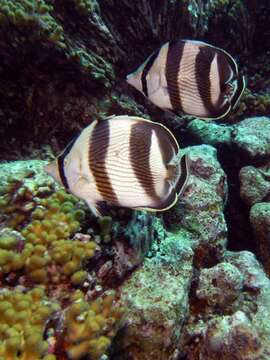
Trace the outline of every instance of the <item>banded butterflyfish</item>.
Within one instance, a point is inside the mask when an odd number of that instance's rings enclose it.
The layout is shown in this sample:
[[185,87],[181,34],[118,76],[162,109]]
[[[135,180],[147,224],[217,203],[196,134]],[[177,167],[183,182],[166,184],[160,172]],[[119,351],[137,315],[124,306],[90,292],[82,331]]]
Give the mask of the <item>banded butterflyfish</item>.
[[178,114],[183,113],[205,119],[220,119],[230,114],[236,107],[245,89],[245,81],[244,77],[240,75],[237,64],[231,55],[224,50],[200,41],[190,40],[179,40],[168,42],[152,53],[142,65],[134,72],[127,76],[127,82],[145,95],[151,101],[156,105],[161,108],[172,111]]
[[186,186],[189,174],[189,162],[188,155],[180,153],[179,145],[174,136],[164,125],[141,118],[132,116],[113,116],[99,121],[94,121],[79,134],[66,148],[55,161],[47,165],[45,169],[56,180],[73,194],[86,201],[90,208],[97,217],[103,215],[107,206],[117,206],[135,209],[143,209],[151,211],[163,211],[172,207],[183,192]]

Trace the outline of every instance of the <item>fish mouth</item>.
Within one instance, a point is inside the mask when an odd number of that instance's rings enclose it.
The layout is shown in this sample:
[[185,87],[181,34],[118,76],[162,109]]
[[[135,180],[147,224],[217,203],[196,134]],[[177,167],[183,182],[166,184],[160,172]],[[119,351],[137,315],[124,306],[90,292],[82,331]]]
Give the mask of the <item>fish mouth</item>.
[[61,181],[59,171],[58,169],[57,160],[54,161],[49,163],[43,167],[43,169],[46,173],[54,178],[57,182],[61,183]]
[[51,175],[52,174],[52,170],[53,166],[52,163],[50,163],[46,164],[43,168],[43,169],[47,174]]

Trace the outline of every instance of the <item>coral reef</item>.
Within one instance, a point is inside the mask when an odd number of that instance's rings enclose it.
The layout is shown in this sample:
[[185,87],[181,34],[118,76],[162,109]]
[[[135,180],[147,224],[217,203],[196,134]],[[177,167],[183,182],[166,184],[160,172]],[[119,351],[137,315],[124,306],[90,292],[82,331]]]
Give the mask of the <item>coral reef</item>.
[[257,250],[259,258],[268,274],[270,274],[270,264],[269,260],[270,256],[269,250],[270,232],[270,202],[264,203],[265,202],[260,202],[255,204],[251,207],[250,214],[250,219],[255,235],[257,242]]
[[[233,56],[241,56],[241,61],[251,78],[245,102],[245,108],[239,116],[256,113],[267,114],[269,107],[269,100],[267,94],[267,76],[262,76],[267,70],[268,58],[267,54],[260,54],[254,58],[252,51],[257,45],[254,35],[259,36],[270,42],[263,27],[268,25],[265,15],[269,5],[261,3],[254,8],[249,4],[244,4],[240,1],[162,1],[158,3],[141,0],[135,3],[106,0],[101,3],[91,0],[71,0],[67,1],[33,0],[2,0],[0,7],[0,20],[2,31],[0,35],[1,47],[0,75],[3,79],[1,91],[0,133],[5,137],[0,149],[7,149],[9,158],[14,158],[13,149],[31,155],[22,138],[32,142],[35,149],[54,140],[53,147],[56,152],[59,148],[55,136],[60,140],[60,147],[70,139],[78,129],[86,125],[93,119],[114,113],[150,114],[162,123],[165,113],[158,110],[138,94],[133,98],[124,81],[125,75],[131,71],[156,48],[169,39],[184,38],[204,39],[231,52]],[[16,78],[21,86],[16,85]],[[10,147],[11,139],[14,146]],[[258,18],[252,14],[259,14]]]
[[269,158],[270,154],[270,143],[268,134],[270,130],[270,123],[268,117],[256,117],[252,118],[249,118],[242,121],[236,125],[233,131],[233,141],[236,145],[238,149],[243,151],[246,155],[252,159],[261,159],[263,160]]
[[28,29],[30,35],[27,39],[27,41],[35,42],[40,41],[47,41],[52,42],[61,47],[65,47],[63,32],[63,28],[50,13],[53,9],[52,5],[43,0],[40,1],[36,0],[22,0],[16,1],[4,0],[1,2],[0,13],[0,26],[8,28],[12,25],[20,29]]
[[[80,224],[85,216],[85,211],[76,198],[62,190],[57,191],[50,195],[53,189],[49,187],[50,181],[45,188],[44,179],[40,182],[36,179],[35,172],[32,170],[32,176],[28,183],[24,180],[11,179],[4,188],[7,194],[3,196],[6,201],[3,206],[3,211],[6,217],[9,213],[13,214],[4,225],[20,230],[20,235],[24,238],[20,240],[5,231],[0,233],[0,261],[2,272],[2,276],[10,272],[18,272],[29,280],[38,283],[50,283],[55,284],[70,279],[72,284],[78,285],[86,279],[86,273],[83,269],[86,261],[93,257],[97,245],[92,240],[86,243],[76,239],[71,240],[72,235],[80,230]],[[23,211],[26,207],[30,211]],[[32,164],[32,168],[37,164]],[[36,166],[36,171],[40,168]]]
[[1,342],[0,351],[0,357],[7,360],[36,360],[40,359],[47,360],[54,360],[57,358],[48,352],[49,348],[49,342],[43,339],[44,330],[48,319],[53,313],[59,310],[60,306],[55,302],[51,301],[47,298],[43,288],[35,288],[25,293],[19,289],[11,290],[5,289],[1,292],[0,297],[1,320],[0,321],[0,338]]
[[165,358],[170,359],[174,352],[176,351],[180,333],[179,332],[188,314],[188,294],[192,278],[192,267],[193,253],[187,236],[185,241],[184,235],[167,233],[163,241],[159,245],[159,241],[153,243],[152,248],[151,255],[145,259],[143,265],[132,273],[131,277],[124,284],[121,290],[121,297],[123,302],[127,304],[127,312],[126,316],[128,320],[124,329],[116,340],[114,355],[116,359],[120,358],[124,360],[134,358],[141,360],[148,358],[161,360]]
[[200,141],[203,143],[208,144],[214,146],[226,145],[230,146],[232,139],[232,133],[233,127],[226,125],[221,125],[214,123],[208,122],[198,119],[194,119],[188,123],[187,130],[190,133]]
[[14,163],[12,167],[7,163],[1,164],[0,187],[0,224],[17,229],[21,228],[24,222],[26,222],[33,211],[37,207],[36,199],[46,197],[53,193],[57,186],[42,170],[44,163],[37,160],[32,161],[18,162]]
[[85,355],[90,355],[92,360],[98,360],[102,354],[104,354],[111,343],[111,339],[115,336],[120,318],[121,319],[123,312],[123,308],[119,307],[115,307],[114,300],[114,294],[107,294],[104,298],[100,298],[90,303],[84,300],[83,293],[78,290],[72,296],[73,302],[66,311],[65,316],[65,321],[64,325],[65,329],[64,335],[65,349],[68,354],[70,359],[79,359]]
[[[91,354],[91,359],[99,359],[101,355],[105,353],[111,342],[118,328],[124,309],[119,306],[115,306],[115,294],[109,294],[94,301],[86,301],[84,294],[79,290],[75,291],[71,297],[70,303],[62,312],[60,304],[54,300],[49,299],[46,295],[44,289],[37,287],[27,292],[20,289],[10,290],[6,289],[1,292],[0,299],[1,318],[0,325],[0,338],[1,342],[0,351],[0,356],[7,360],[54,360],[58,357],[53,353],[60,353],[68,355],[70,359],[80,359],[86,354]],[[47,324],[56,314],[59,323],[55,329],[48,329],[48,338],[44,341],[44,333],[46,330]],[[55,340],[55,332],[60,324],[62,328],[61,338]],[[61,348],[57,350],[57,343],[60,339],[63,344]]]
[[[269,115],[270,106],[269,27],[270,2],[265,0],[258,2],[234,0],[151,1],[77,0],[1,0],[0,5],[0,137],[0,157],[5,160],[27,160],[0,164],[0,360],[52,360],[81,359],[106,360],[202,360],[270,360],[270,290],[269,236],[270,232]],[[113,114],[124,114],[142,116],[165,124],[174,134],[190,160],[190,175],[187,187],[176,206],[161,215],[125,209],[111,209],[109,215],[98,220],[93,217],[84,203],[59,187],[42,169],[46,162],[31,159],[52,160],[75,134],[92,121]],[[212,122],[163,112],[126,85],[125,76],[163,43],[178,38],[188,38],[202,40],[225,49],[235,58],[247,80],[247,87],[237,110],[227,118]],[[233,252],[227,250],[253,250]]]
[[[42,169],[45,162],[32,161],[1,164],[1,179],[5,196],[8,195],[8,200],[3,207],[3,226],[0,232],[0,257],[1,281],[0,306],[2,315],[0,323],[0,356],[8,360],[29,360],[34,359],[53,360],[60,358],[80,359],[86,354],[91,354],[91,359],[99,359],[107,350],[118,329],[125,308],[118,302],[116,292],[100,292],[99,296],[89,291],[89,273],[87,265],[94,256],[99,245],[88,235],[78,233],[84,223],[87,212],[83,203],[63,190],[58,190],[56,185],[50,181],[45,185],[47,178]],[[112,230],[112,219],[108,217],[100,220],[100,237],[106,242]],[[18,218],[26,202],[31,204],[30,210],[24,213],[24,218],[19,222],[13,222]],[[20,197],[17,193],[30,195]],[[13,206],[13,212],[6,211]],[[41,284],[37,288],[35,284]]]
[[94,11],[99,13],[100,9],[97,1],[89,0],[72,0],[74,4],[76,10],[77,10],[79,15],[89,15],[89,13],[94,12]]
[[202,270],[199,277],[199,287],[191,299],[191,314],[181,343],[182,355],[187,359],[198,360],[202,358],[206,360],[212,360],[218,357],[223,360],[235,359],[239,360],[248,359],[260,359],[265,360],[269,358],[270,345],[267,338],[270,329],[266,319],[269,315],[269,311],[266,307],[270,296],[268,279],[254,255],[248,252],[241,252],[237,253],[227,252],[224,258],[225,262],[217,265],[212,268]]
[[[224,216],[223,211],[227,197],[227,185],[226,176],[217,159],[216,149],[207,145],[190,147],[186,150],[190,159],[190,176],[187,189],[183,201],[179,203],[180,212],[177,220],[178,226],[189,232],[192,240],[195,253],[194,264],[199,267],[212,265],[219,261],[222,257],[227,243],[227,226]],[[164,214],[165,222],[167,217],[171,214]],[[174,213],[174,208],[171,213]]]
[[246,166],[241,169],[239,174],[240,184],[240,194],[243,201],[250,206],[256,203],[260,202],[269,201],[270,199],[270,177],[269,166],[270,164],[268,164],[258,167],[250,166]]

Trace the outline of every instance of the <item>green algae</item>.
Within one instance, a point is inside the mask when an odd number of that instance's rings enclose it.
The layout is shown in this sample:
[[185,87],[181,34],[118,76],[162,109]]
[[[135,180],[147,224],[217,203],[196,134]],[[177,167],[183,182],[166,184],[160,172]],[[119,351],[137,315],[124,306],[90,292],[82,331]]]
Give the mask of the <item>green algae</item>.
[[65,46],[63,32],[63,28],[50,13],[53,11],[53,6],[47,3],[43,0],[19,0],[17,1],[3,0],[0,7],[0,26],[7,27],[9,23],[16,27],[29,30],[30,39],[33,41],[44,40],[52,42],[61,47]]

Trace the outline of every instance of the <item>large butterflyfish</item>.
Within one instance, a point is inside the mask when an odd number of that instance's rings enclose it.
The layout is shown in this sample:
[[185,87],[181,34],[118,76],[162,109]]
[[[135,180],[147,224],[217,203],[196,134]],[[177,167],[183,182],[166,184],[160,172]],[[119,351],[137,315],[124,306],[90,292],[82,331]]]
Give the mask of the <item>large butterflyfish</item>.
[[172,133],[163,125],[149,120],[133,116],[114,116],[98,121],[94,121],[79,134],[66,148],[55,161],[47,165],[45,169],[56,180],[73,194],[86,201],[90,208],[96,216],[104,215],[104,210],[109,206],[116,206],[134,209],[143,209],[151,211],[163,211],[172,207],[183,192],[186,186],[189,174],[189,159],[187,154],[181,154],[177,140]]
[[178,114],[183,113],[201,118],[210,119],[217,119],[222,118],[230,114],[233,109],[235,109],[245,89],[245,81],[244,77],[240,75],[237,64],[231,55],[224,50],[201,41],[189,40],[178,40],[168,42],[152,53],[142,65],[134,72],[127,76],[127,82],[141,92],[158,107],[172,111]]

